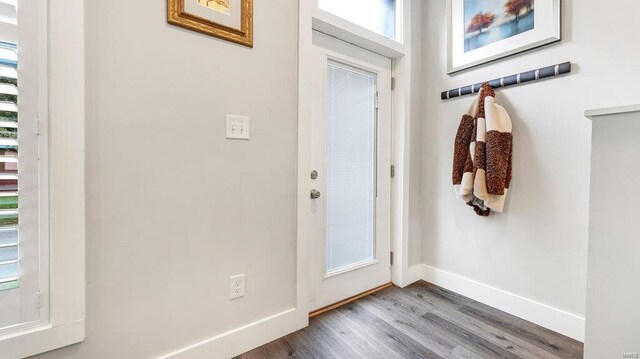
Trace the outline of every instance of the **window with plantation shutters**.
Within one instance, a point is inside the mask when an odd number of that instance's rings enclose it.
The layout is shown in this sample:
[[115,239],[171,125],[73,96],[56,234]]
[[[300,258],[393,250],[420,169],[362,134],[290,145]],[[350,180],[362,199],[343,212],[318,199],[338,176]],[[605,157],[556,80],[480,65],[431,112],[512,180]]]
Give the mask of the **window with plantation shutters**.
[[18,131],[17,84],[17,59],[16,44],[0,42],[0,291],[10,290],[18,288],[20,275],[19,264],[18,231],[18,148],[17,135]]
[[41,294],[47,289],[46,272],[47,243],[41,239],[48,232],[41,222],[42,211],[46,206],[46,181],[42,181],[47,157],[46,153],[40,153],[39,148],[46,148],[43,137],[38,134],[39,117],[46,102],[40,83],[37,16],[38,12],[37,1],[29,0],[0,0],[0,335],[42,320],[45,313],[41,307]]
[[0,358],[26,358],[84,341],[85,333],[85,136],[85,0],[0,0]]

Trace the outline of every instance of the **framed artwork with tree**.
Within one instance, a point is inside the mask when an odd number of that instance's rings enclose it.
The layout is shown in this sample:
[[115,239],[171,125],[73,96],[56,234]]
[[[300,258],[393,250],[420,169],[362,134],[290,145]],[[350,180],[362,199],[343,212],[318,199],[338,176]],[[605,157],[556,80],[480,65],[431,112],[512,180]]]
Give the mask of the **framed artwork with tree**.
[[448,74],[453,73],[555,42],[561,39],[561,11],[560,0],[447,0],[448,38]]
[[253,48],[253,0],[167,0],[167,21],[171,24],[236,43]]

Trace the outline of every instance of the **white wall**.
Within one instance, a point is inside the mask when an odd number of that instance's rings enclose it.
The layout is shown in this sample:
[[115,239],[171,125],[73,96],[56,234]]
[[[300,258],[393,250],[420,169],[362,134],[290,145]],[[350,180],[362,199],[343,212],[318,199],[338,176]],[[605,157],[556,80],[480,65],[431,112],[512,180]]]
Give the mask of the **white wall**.
[[411,53],[412,73],[410,77],[411,85],[411,104],[410,145],[410,171],[409,226],[409,267],[421,263],[422,229],[422,201],[421,197],[422,189],[422,174],[420,170],[422,159],[421,139],[422,113],[421,114],[423,88],[428,85],[422,83],[423,43],[422,25],[423,17],[422,9],[424,5],[422,0],[414,0],[411,4],[411,43],[406,46],[411,46]]
[[[148,0],[86,1],[87,77],[87,191],[87,337],[84,343],[39,356],[43,358],[114,359],[153,358],[290,308],[295,305],[295,175],[297,104],[297,1],[255,2],[255,49],[251,49],[166,24],[166,1]],[[224,140],[226,113],[251,116],[251,140],[247,142]],[[247,297],[234,301],[228,301],[229,275],[247,273]]]
[[640,263],[637,258],[640,251],[640,228],[638,224],[637,201],[629,199],[630,185],[619,185],[622,178],[640,178],[640,112],[598,117],[593,119],[593,148],[591,177],[590,226],[587,305],[587,318],[585,352],[585,358],[592,359],[623,357],[623,353],[636,354],[640,353],[640,306],[640,289],[637,282],[640,277]]
[[[584,317],[585,305],[591,135],[591,122],[582,116],[585,109],[638,102],[637,81],[640,77],[639,51],[634,42],[636,15],[640,10],[640,2],[629,0],[616,1],[616,11],[612,10],[610,2],[595,0],[563,0],[563,42],[449,77],[446,72],[445,0],[425,0],[424,5],[424,89],[422,139],[423,227],[422,260],[426,264],[570,313]],[[561,62],[568,60],[574,63],[574,72],[568,76],[497,91],[497,99],[508,109],[514,124],[514,178],[505,213],[481,219],[460,200],[454,198],[451,182],[451,168],[454,137],[462,114],[473,99],[469,97],[441,102],[441,91]]]

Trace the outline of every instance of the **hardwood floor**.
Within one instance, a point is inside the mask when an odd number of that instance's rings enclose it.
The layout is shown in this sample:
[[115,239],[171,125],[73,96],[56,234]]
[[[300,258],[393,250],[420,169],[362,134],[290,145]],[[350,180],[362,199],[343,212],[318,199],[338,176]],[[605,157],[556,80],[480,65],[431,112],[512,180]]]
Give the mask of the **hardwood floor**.
[[310,319],[310,326],[237,357],[241,359],[271,358],[275,359],[286,358],[312,359],[319,358],[378,358],[382,359],[403,358],[479,359],[496,358],[537,358],[570,359],[583,357],[583,344],[577,341],[426,282],[419,282],[403,289],[392,287]]

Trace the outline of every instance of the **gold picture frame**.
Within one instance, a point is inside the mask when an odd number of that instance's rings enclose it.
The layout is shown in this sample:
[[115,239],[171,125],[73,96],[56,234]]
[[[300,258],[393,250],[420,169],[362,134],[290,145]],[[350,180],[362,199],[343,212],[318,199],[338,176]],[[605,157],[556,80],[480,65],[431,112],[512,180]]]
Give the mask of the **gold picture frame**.
[[201,33],[219,38],[252,48],[253,46],[253,0],[241,0],[241,14],[240,18],[241,28],[238,29],[223,25],[185,11],[185,0],[168,0],[168,8],[167,19],[168,23]]

